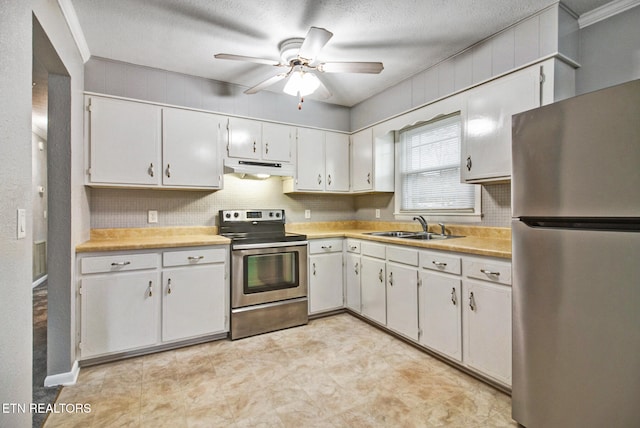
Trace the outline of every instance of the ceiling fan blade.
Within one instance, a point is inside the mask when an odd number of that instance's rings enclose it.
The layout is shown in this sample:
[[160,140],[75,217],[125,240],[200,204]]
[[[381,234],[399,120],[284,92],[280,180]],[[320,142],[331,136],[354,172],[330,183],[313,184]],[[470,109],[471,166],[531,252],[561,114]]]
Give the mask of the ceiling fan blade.
[[326,63],[322,63],[317,66],[318,71],[330,73],[360,73],[379,74],[384,68],[382,62],[328,62]]
[[264,81],[244,91],[245,94],[254,94],[267,87],[285,78],[288,73],[281,73],[267,79]]
[[313,60],[325,44],[330,40],[333,35],[334,34],[324,28],[312,27],[309,30],[299,51],[298,56],[308,60]]
[[276,66],[283,65],[277,61],[266,59],[246,56],[230,54],[220,53],[213,56],[217,59],[235,60],[255,63]]

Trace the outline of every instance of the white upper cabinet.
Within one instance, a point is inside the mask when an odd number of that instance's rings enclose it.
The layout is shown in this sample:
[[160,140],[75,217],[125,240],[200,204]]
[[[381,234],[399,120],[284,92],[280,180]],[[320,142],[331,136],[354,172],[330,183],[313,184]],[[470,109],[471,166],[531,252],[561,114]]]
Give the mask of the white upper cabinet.
[[275,162],[290,162],[294,128],[290,126],[263,122],[249,119],[237,118],[231,117],[228,123],[228,137],[227,152],[229,157],[253,160],[257,161],[261,160]]
[[394,150],[393,133],[388,133],[384,135],[380,135],[374,134],[373,128],[367,128],[352,135],[351,177],[352,189],[353,192],[390,192],[394,191]]
[[296,177],[284,181],[283,188],[285,192],[325,192],[329,193],[349,191],[349,137],[345,134],[306,128],[298,128],[296,146],[297,159],[296,164]]
[[574,72],[571,67],[553,58],[544,62],[510,74],[470,90],[466,94],[466,103],[464,135],[461,153],[461,182],[476,183],[511,180],[511,119],[512,115],[574,95]]
[[173,186],[219,188],[221,184],[221,168],[218,141],[225,118],[212,114],[169,108],[162,108],[163,126],[163,139],[162,150],[163,154],[162,177],[162,185]]
[[161,170],[160,152],[161,142],[161,110],[159,106],[108,98],[92,97],[87,99],[88,107],[88,125],[85,129],[88,133],[89,155],[89,171],[88,184],[157,186],[160,184]]
[[224,118],[213,114],[159,106],[145,103],[93,96],[88,96],[86,100],[88,106],[86,120],[88,125],[85,132],[88,149],[87,184],[93,186],[118,187],[149,187],[168,188],[217,189],[221,188],[222,159],[219,152],[219,145]]

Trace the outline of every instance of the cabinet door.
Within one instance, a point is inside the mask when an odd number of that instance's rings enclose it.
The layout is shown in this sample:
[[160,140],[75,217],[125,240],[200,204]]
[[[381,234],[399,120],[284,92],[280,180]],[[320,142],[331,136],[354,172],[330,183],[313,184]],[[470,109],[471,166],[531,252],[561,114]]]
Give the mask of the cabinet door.
[[90,182],[95,183],[143,185],[159,185],[161,176],[160,153],[161,114],[158,106],[114,99],[91,97],[89,117]]
[[392,330],[416,341],[418,340],[418,280],[417,269],[393,263],[387,263],[387,327]]
[[228,156],[231,157],[249,159],[260,159],[262,150],[261,145],[261,141],[262,123],[254,120],[237,118],[228,118]]
[[490,180],[509,178],[511,174],[511,115],[540,106],[540,88],[538,67],[533,67],[501,78],[493,82],[477,87],[469,92],[467,100],[467,114],[462,154],[461,177],[463,181]]
[[353,191],[364,191],[373,189],[373,150],[372,129],[369,128],[352,135],[351,180]]
[[284,125],[269,123],[262,123],[262,159],[272,161],[290,162],[291,160],[292,143],[295,130],[293,127]]
[[420,289],[419,308],[421,332],[420,343],[434,350],[460,361],[462,360],[462,330],[461,325],[462,321],[461,308],[461,280],[455,277],[444,276],[427,272],[420,272],[422,284]]
[[361,283],[360,279],[361,263],[361,258],[359,254],[346,253],[345,258],[345,269],[346,291],[346,307],[358,313],[361,313]]
[[309,279],[309,314],[342,308],[344,304],[343,291],[342,260],[342,252],[336,252],[327,254],[316,255],[309,257],[310,266]]
[[159,301],[162,292],[157,271],[145,271],[91,276],[83,278],[81,284],[81,353],[83,358],[146,347],[158,343]]
[[470,280],[465,280],[463,284],[465,300],[464,307],[464,327],[465,360],[468,365],[508,385],[511,385],[511,321],[511,287]]
[[325,133],[319,130],[304,128],[298,128],[297,133],[297,190],[303,190],[320,191],[324,189],[325,165],[324,161],[325,157]]
[[163,273],[163,279],[162,342],[184,339],[197,336],[225,332],[227,311],[225,269],[223,264],[215,264],[214,265],[183,267],[184,268],[166,269]]
[[163,162],[162,181],[164,186],[180,186],[210,188],[219,188],[221,180],[221,160],[218,149],[219,145],[220,126],[223,118],[212,114],[178,109],[164,108],[162,117],[163,135]]
[[382,325],[386,325],[386,274],[385,261],[366,257],[362,257],[361,262],[361,284],[362,314]]
[[330,132],[325,132],[325,188],[327,191],[340,192],[349,192],[350,171],[349,164],[350,159],[349,154],[349,135]]

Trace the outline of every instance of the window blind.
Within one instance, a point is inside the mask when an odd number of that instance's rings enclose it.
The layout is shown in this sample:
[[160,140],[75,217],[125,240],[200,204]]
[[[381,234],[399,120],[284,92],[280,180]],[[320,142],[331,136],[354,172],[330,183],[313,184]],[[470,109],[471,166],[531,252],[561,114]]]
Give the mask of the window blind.
[[400,169],[401,191],[401,211],[458,211],[473,212],[475,205],[475,189],[473,185],[460,183],[460,162],[461,120],[459,114],[406,130],[401,132]]

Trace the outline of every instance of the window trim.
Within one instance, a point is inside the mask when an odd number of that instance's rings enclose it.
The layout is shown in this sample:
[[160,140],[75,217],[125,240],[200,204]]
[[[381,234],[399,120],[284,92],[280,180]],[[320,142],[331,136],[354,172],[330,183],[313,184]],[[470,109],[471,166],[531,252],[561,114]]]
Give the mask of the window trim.
[[474,206],[471,210],[459,210],[449,211],[445,209],[419,210],[401,210],[402,192],[402,188],[400,168],[401,150],[401,133],[411,129],[419,127],[445,119],[455,115],[459,115],[461,122],[461,146],[464,135],[464,123],[463,116],[460,111],[446,115],[440,115],[432,119],[416,122],[410,126],[394,131],[395,170],[394,174],[395,178],[394,207],[394,219],[401,221],[412,221],[415,216],[421,215],[427,217],[428,221],[449,222],[453,221],[472,222],[480,222],[482,219],[482,213],[481,200],[482,192],[481,185],[475,185]]

